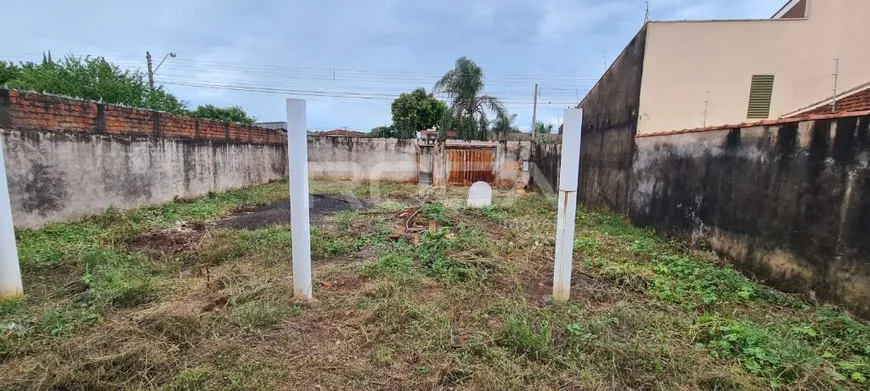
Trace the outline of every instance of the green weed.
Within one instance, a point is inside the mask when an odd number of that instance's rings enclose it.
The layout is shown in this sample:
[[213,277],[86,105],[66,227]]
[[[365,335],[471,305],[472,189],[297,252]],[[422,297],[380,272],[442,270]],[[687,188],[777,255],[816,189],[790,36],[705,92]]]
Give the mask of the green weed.
[[526,356],[535,361],[548,362],[552,360],[555,354],[552,342],[552,331],[550,323],[546,320],[538,322],[526,315],[518,314],[511,314],[507,320],[507,328],[504,334],[499,341],[501,346],[511,349],[517,354]]
[[585,254],[588,253],[594,253],[602,247],[601,243],[595,238],[583,236],[580,236],[574,239],[574,246],[575,250],[579,251]]
[[451,232],[448,228],[442,228],[434,232],[425,232],[420,243],[416,249],[416,256],[428,270],[443,280],[450,282],[458,282],[470,280],[474,277],[473,272],[466,266],[451,260],[448,253],[451,249],[455,248],[457,244],[456,235]]
[[205,386],[212,374],[208,369],[200,367],[188,368],[181,371],[177,374],[175,376],[167,387],[166,386],[167,391],[195,391],[202,390]]
[[389,253],[380,257],[376,262],[368,264],[364,267],[363,274],[369,276],[386,276],[400,280],[409,280],[417,277],[417,273],[413,261],[410,256],[399,253]]
[[510,216],[509,210],[501,206],[494,205],[483,207],[478,209],[479,214],[487,218],[492,221],[500,224],[505,222]]
[[432,221],[435,221],[439,223],[444,225],[448,225],[452,224],[451,220],[449,217],[448,211],[444,205],[444,204],[437,202],[429,202],[422,205],[419,210],[419,213],[427,218]]
[[823,360],[804,345],[792,339],[783,337],[749,322],[726,320],[714,316],[700,317],[698,326],[702,332],[699,337],[698,346],[707,348],[713,357],[721,359],[735,358],[748,372],[767,378],[773,388],[777,388],[791,383],[819,366]]

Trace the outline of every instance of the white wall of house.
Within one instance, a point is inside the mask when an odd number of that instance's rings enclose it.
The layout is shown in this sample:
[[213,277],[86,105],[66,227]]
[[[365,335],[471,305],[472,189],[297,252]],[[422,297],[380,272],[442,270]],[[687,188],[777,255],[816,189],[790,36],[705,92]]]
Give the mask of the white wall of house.
[[726,21],[650,22],[648,30],[638,114],[638,133],[643,133],[737,123],[758,120],[746,118],[752,75],[773,74],[775,78],[771,103],[770,118],[776,118],[820,101],[832,95],[835,58],[840,58],[838,90],[845,91],[870,81],[870,52],[866,43],[870,33],[866,20],[870,12],[870,0],[809,0],[807,7],[808,18]]

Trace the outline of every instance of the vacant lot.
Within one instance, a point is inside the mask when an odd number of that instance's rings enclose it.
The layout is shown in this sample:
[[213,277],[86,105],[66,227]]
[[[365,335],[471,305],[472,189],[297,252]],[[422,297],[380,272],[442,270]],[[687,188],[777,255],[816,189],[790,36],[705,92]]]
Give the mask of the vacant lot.
[[762,287],[702,253],[691,252],[648,231],[629,226],[618,215],[578,212],[574,287],[569,304],[549,303],[555,209],[543,195],[497,192],[495,206],[478,211],[461,208],[464,189],[420,194],[416,186],[313,182],[313,193],[355,195],[364,202],[347,204],[345,197],[323,196],[312,238],[316,302],[301,304],[292,301],[289,228],[280,201],[287,199],[287,183],[278,183],[125,212],[113,210],[80,222],[17,232],[27,295],[22,300],[0,304],[0,389],[46,389],[71,390],[158,389],[174,390],[227,389],[360,390],[366,389],[621,390],[866,389],[870,370],[870,329],[833,308],[826,308]]

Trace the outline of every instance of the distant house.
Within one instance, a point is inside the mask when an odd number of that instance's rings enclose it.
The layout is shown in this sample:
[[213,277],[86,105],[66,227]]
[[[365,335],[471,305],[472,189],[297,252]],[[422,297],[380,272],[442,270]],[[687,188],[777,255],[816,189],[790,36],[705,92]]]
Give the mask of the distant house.
[[[870,0],[790,0],[769,19],[749,20],[653,21],[647,22],[578,106],[584,109],[584,129],[593,130],[623,129],[635,134],[749,122],[785,117],[807,108],[824,110],[836,91],[854,91],[870,80],[870,51],[865,50],[868,31],[866,20],[870,12]],[[838,111],[852,107],[841,101]]]
[[343,129],[335,129],[333,130],[317,133],[318,136],[334,136],[355,137],[366,137],[366,134],[362,132]]
[[838,95],[836,99],[828,98],[814,104],[806,108],[797,111],[797,112],[788,114],[787,117],[807,117],[813,115],[817,115],[864,111],[870,111],[870,82],[853,90],[844,92]]
[[[424,140],[437,140],[439,136],[439,131],[430,129],[431,130],[426,130],[420,131],[420,138]],[[457,139],[457,131],[446,131],[446,139]]]
[[270,129],[281,130],[286,130],[287,128],[287,123],[284,121],[278,121],[274,122],[256,122],[252,125],[256,126]]

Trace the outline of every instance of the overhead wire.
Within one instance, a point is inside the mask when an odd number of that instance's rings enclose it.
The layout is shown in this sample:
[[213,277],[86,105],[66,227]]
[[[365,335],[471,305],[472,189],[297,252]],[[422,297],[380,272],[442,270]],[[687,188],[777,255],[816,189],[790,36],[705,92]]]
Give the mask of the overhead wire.
[[[167,85],[195,88],[227,90],[240,92],[293,95],[344,101],[392,101],[400,94],[416,87],[425,87],[428,91],[442,74],[431,72],[421,72],[398,70],[379,70],[303,67],[274,64],[262,64],[216,61],[174,59],[165,65],[157,76],[158,82]],[[597,77],[579,75],[513,74],[489,74],[486,78],[487,94],[499,97],[507,105],[532,104],[534,100],[527,89],[529,84],[536,81],[542,84],[543,93],[539,94],[539,105],[556,105],[575,104],[593,85]],[[112,62],[126,68],[141,69],[142,65],[135,56],[113,55],[106,59],[126,59]],[[29,54],[8,54],[7,57],[30,55]],[[269,80],[249,80],[253,78]]]

